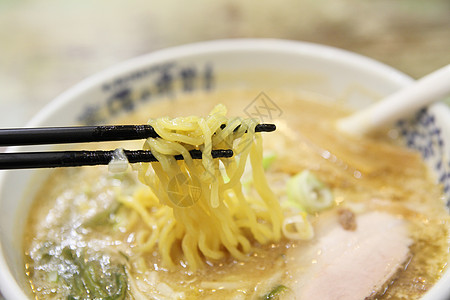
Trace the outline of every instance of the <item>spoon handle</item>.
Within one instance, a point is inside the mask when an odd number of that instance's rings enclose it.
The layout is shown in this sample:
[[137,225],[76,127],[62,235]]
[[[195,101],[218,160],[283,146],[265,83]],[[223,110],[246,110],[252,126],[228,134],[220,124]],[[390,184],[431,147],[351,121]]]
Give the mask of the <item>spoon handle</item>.
[[338,120],[337,125],[340,130],[347,133],[361,136],[376,129],[389,125],[400,119],[407,117],[413,113],[433,102],[441,99],[450,93],[450,64],[438,70],[433,72],[417,81],[411,85],[402,89],[370,106],[347,117]]

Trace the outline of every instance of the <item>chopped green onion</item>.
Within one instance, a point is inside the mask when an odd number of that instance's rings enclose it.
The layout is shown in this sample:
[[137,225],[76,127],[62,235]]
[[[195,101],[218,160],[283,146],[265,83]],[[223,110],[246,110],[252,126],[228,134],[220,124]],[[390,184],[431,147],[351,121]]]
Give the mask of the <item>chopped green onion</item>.
[[313,175],[310,171],[306,170],[290,178],[287,184],[288,204],[310,213],[310,214],[320,212],[333,206],[334,200],[330,189]]
[[311,240],[314,235],[314,231],[312,226],[310,222],[308,221],[306,212],[301,212],[293,216],[289,216],[284,218],[282,226],[282,231],[285,237],[292,240]]

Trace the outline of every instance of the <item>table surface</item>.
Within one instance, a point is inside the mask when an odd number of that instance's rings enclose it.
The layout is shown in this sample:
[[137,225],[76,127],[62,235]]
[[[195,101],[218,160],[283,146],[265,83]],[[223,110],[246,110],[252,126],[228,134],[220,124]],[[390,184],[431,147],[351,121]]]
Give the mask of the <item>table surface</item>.
[[110,0],[87,1],[51,0],[44,1],[28,0],[1,0],[0,5],[0,127],[14,127],[24,125],[37,111],[63,91],[90,75],[123,60],[166,47],[198,41],[224,38],[263,37],[308,41],[337,47],[356,52],[378,60],[396,68],[416,79],[438,68],[450,63],[450,0],[377,0],[301,0],[258,1],[222,0],[192,0],[188,2],[177,0],[160,1],[152,0]]

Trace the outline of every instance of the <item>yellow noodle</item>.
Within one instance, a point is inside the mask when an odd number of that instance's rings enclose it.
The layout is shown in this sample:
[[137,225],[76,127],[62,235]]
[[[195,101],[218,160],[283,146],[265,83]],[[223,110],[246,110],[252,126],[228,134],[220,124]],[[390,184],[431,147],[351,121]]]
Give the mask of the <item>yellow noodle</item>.
[[161,231],[160,234],[158,245],[159,252],[161,253],[162,259],[166,266],[171,267],[175,265],[171,257],[170,252],[170,247],[175,239],[173,229],[175,226],[174,222],[176,222],[172,219],[169,219],[168,222]]
[[[245,260],[248,254],[255,250],[252,245],[255,241],[261,244],[278,241],[281,237],[281,228],[283,217],[279,203],[267,184],[262,166],[262,146],[260,134],[255,134],[256,120],[235,118],[227,119],[224,105],[217,105],[207,118],[189,117],[172,119],[164,118],[149,121],[161,138],[149,138],[144,144],[144,149],[152,151],[158,162],[149,164],[141,164],[138,176],[143,183],[150,187],[151,192],[137,191],[134,196],[121,201],[128,207],[137,212],[148,229],[136,235],[139,250],[145,252],[159,250],[163,265],[170,267],[178,263],[172,253],[181,253],[184,260],[193,271],[202,266],[205,259],[216,260],[224,258],[226,254],[240,260]],[[244,194],[240,180],[244,172],[248,158],[250,161],[256,194],[251,196]],[[236,155],[231,158],[213,159],[211,153],[212,149],[232,149]],[[195,149],[202,150],[202,160],[193,160],[188,152]],[[226,183],[219,168],[219,161],[225,166],[223,172],[229,179]],[[172,155],[183,155],[184,161],[176,161]]]

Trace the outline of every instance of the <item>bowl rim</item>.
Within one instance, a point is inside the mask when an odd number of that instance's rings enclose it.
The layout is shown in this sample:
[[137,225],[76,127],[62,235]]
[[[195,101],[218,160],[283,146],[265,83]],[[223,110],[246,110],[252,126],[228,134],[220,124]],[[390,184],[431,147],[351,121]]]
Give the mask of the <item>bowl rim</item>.
[[306,55],[330,61],[338,61],[356,69],[371,69],[373,72],[382,73],[390,77],[390,79],[400,85],[405,86],[413,81],[411,77],[396,69],[371,58],[359,54],[335,47],[300,41],[272,39],[244,38],[242,39],[226,39],[207,41],[171,47],[158,50],[123,61],[113,65],[101,71],[89,76],[60,94],[41,109],[30,121],[26,123],[26,126],[33,126],[38,125],[61,107],[65,105],[78,94],[85,90],[100,85],[104,82],[113,79],[119,75],[130,71],[145,65],[171,60],[177,58],[183,58],[205,54],[228,52],[242,52],[246,51],[257,52],[266,52],[271,51],[277,53],[281,52]]
[[[200,42],[162,49],[129,59],[114,65],[88,77],[59,95],[42,108],[25,126],[29,127],[38,126],[60,109],[75,99],[83,92],[99,85],[106,81],[114,78],[121,74],[126,73],[146,65],[154,64],[173,59],[183,59],[204,54],[215,54],[235,52],[237,54],[245,52],[286,53],[323,59],[324,61],[337,62],[348,66],[357,71],[367,70],[374,74],[381,74],[400,87],[410,84],[414,79],[394,68],[368,57],[352,52],[330,46],[300,41],[273,39],[243,38],[245,39],[224,39]],[[14,278],[5,258],[2,244],[0,242],[0,291],[6,299],[29,299]],[[0,191],[5,188],[4,181],[8,171],[0,171]],[[10,147],[5,151],[12,151],[21,147]]]

